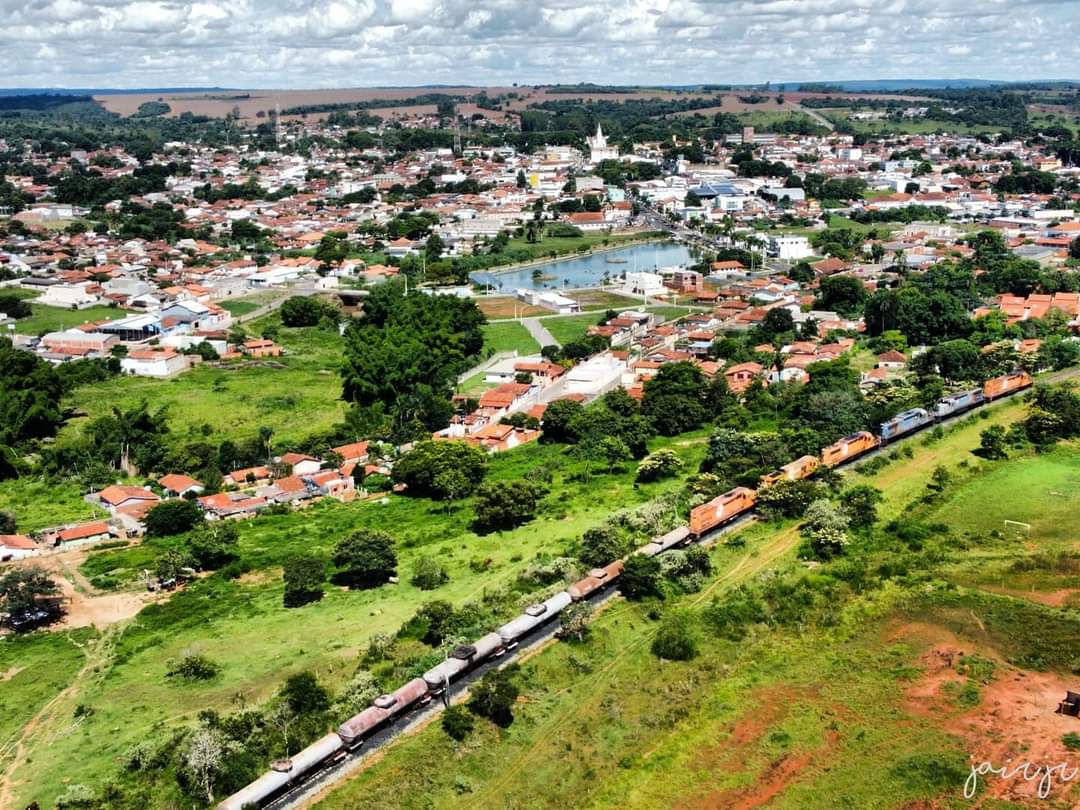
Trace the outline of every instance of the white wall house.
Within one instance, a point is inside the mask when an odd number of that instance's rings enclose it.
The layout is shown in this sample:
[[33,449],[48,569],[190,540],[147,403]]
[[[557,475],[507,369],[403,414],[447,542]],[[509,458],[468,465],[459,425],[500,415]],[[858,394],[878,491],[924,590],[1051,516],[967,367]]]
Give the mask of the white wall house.
[[769,236],[767,248],[768,256],[785,260],[798,260],[809,257],[813,254],[808,238],[804,236],[794,235]]
[[46,288],[45,293],[34,302],[41,304],[69,309],[84,309],[97,304],[100,300],[98,296],[87,292],[84,284],[56,284]]
[[132,351],[125,357],[121,359],[121,369],[123,373],[138,376],[165,378],[181,372],[188,367],[188,358],[170,349],[160,351],[142,350]]

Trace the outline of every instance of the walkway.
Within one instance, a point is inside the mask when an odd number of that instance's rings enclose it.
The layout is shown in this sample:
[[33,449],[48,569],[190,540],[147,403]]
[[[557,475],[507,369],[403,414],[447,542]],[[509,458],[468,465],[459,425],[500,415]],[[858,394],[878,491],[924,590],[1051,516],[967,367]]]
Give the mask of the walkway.
[[539,318],[524,318],[521,322],[529,332],[532,337],[539,343],[541,347],[552,345],[559,347],[561,345],[542,323]]

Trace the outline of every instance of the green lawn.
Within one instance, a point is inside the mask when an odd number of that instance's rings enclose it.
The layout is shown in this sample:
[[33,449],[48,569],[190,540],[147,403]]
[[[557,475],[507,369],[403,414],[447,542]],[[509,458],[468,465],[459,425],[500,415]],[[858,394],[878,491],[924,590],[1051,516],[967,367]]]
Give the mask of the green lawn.
[[[893,133],[898,134],[924,134],[940,132],[955,134],[977,134],[1007,131],[1009,127],[986,125],[969,125],[961,122],[921,118],[901,121],[871,121],[848,119],[856,132],[871,134]],[[844,116],[833,116],[837,121]]]
[[[595,325],[601,322],[603,313],[595,312],[590,312],[577,315],[565,316],[554,316],[542,319],[542,323],[555,338],[562,344],[579,340],[584,337],[589,326]],[[669,305],[649,305],[644,309],[663,317],[668,320],[679,318],[702,308],[698,307],[673,306]],[[641,309],[641,307],[634,307],[625,304],[621,309]]]
[[[172,434],[209,437],[218,441],[254,435],[261,425],[273,428],[276,439],[285,442],[303,439],[340,421],[346,409],[341,397],[340,365],[343,357],[342,341],[333,330],[280,328],[277,340],[289,351],[286,357],[251,361],[236,361],[216,367],[202,366],[165,381],[130,376],[80,388],[65,403],[92,418],[110,412],[113,407],[131,408],[146,400],[154,410],[166,405]],[[62,429],[60,441],[80,429],[86,419],[74,419]],[[276,315],[244,326],[252,334],[259,334],[263,324],[280,322]]]
[[33,314],[16,322],[16,333],[33,336],[75,327],[84,323],[120,319],[128,316],[133,313],[115,307],[103,306],[94,306],[80,310],[73,310],[32,303]]
[[524,326],[520,322],[512,321],[501,321],[494,323],[489,323],[483,326],[485,349],[489,349],[494,352],[517,351],[521,355],[537,354],[541,347]]
[[240,297],[223,299],[217,302],[220,306],[228,311],[235,317],[243,316],[283,296],[280,291],[270,291],[251,294]]
[[103,516],[104,512],[83,500],[80,488],[69,480],[55,481],[40,477],[24,477],[0,482],[0,510],[15,513],[19,532],[30,532],[67,523],[87,520]]
[[580,339],[584,337],[589,326],[595,325],[602,319],[600,314],[594,313],[587,313],[578,315],[549,317],[542,319],[542,323],[557,341],[563,345]]

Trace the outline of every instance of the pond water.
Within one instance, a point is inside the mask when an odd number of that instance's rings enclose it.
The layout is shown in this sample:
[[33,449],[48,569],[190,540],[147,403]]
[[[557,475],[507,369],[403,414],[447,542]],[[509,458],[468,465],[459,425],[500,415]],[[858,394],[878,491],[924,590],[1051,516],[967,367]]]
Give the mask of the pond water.
[[[475,284],[509,292],[519,288],[542,289],[557,289],[601,286],[606,274],[609,281],[627,272],[640,271],[653,271],[657,268],[684,265],[694,262],[686,245],[668,242],[639,244],[585,256],[551,261],[505,272],[485,271],[470,274],[470,280]],[[540,270],[539,278],[534,274]]]

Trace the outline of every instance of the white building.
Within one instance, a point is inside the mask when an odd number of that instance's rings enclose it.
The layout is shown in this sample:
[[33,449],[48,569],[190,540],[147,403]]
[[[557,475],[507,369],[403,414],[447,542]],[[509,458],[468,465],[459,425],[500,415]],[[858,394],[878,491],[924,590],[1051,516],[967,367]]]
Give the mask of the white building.
[[99,297],[86,291],[86,283],[81,284],[58,284],[47,287],[44,294],[34,302],[41,304],[69,309],[85,309],[98,303]]
[[617,160],[619,156],[619,151],[617,147],[609,146],[599,123],[598,123],[596,135],[591,138],[587,138],[587,143],[590,148],[590,162],[596,164],[605,160]]
[[567,373],[564,394],[583,394],[591,398],[607,392],[618,385],[627,363],[608,352],[603,352],[572,368]]
[[168,377],[185,370],[188,366],[188,358],[170,349],[160,351],[146,350],[131,351],[121,359],[121,369],[123,373],[132,375],[162,378]]
[[626,272],[624,286],[622,291],[627,294],[637,296],[649,296],[663,294],[667,292],[663,282],[663,278],[659,273],[637,272]]
[[23,535],[0,535],[0,562],[5,562],[22,559],[39,554],[40,549],[36,543],[28,537]]
[[561,314],[568,314],[580,312],[580,306],[577,301],[562,295],[554,291],[546,291],[521,288],[516,291],[517,299],[535,306],[541,306]]
[[808,239],[806,236],[784,234],[769,237],[767,251],[770,257],[786,260],[798,260],[814,255]]

